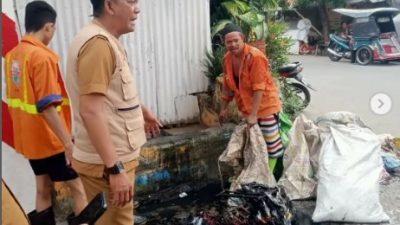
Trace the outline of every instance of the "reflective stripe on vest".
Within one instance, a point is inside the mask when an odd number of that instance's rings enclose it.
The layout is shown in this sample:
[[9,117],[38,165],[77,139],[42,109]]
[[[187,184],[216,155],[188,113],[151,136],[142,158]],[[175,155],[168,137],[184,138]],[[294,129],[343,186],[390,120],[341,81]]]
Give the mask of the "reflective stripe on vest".
[[28,102],[28,93],[27,84],[27,80],[28,74],[27,76],[26,65],[28,60],[28,56],[27,54],[24,58],[22,72],[23,91],[23,102],[26,103]]
[[[16,98],[10,98],[11,94],[11,87],[12,83],[11,78],[11,57],[9,54],[6,58],[6,70],[7,82],[6,80],[7,86],[7,103],[9,108],[16,108],[20,109],[20,110],[30,114],[40,114],[38,113],[36,105],[28,103],[28,98],[27,77],[26,64],[28,60],[28,56],[25,56],[24,59],[22,71],[23,93],[23,101],[20,100],[22,99]],[[68,106],[69,104],[69,99],[67,98],[63,98],[62,100],[62,104],[56,107],[57,112],[60,112],[62,108],[60,107],[64,106]]]
[[[36,105],[34,105],[26,103],[23,102],[19,99],[8,98],[7,101],[8,107],[13,108],[18,108],[22,111],[26,112],[30,114],[39,114],[39,112],[37,110],[37,109]],[[68,106],[69,104],[69,100],[65,98],[63,98],[62,104],[56,107],[57,112],[60,112],[62,108],[62,106]]]
[[6,71],[5,70],[6,74],[6,82],[7,86],[6,84],[7,97],[9,97],[11,94],[11,73],[10,69],[11,71],[10,62],[11,58],[10,54],[8,54],[5,61]]

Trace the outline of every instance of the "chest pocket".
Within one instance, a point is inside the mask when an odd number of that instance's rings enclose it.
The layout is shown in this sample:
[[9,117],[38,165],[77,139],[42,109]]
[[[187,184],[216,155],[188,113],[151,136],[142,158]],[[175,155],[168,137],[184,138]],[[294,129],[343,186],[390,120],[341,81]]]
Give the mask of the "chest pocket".
[[123,97],[124,101],[128,101],[134,99],[138,95],[135,81],[132,75],[126,73],[122,73],[121,75],[122,85]]

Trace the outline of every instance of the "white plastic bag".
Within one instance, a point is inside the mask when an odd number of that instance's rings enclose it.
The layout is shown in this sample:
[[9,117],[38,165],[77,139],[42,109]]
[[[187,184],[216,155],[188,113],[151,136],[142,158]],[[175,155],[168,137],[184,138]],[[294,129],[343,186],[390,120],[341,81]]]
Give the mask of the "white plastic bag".
[[314,222],[332,221],[343,222],[370,223],[378,223],[388,221],[389,217],[384,212],[379,200],[379,177],[383,167],[382,160],[380,154],[380,142],[378,136],[374,134],[371,130],[363,125],[357,116],[347,113],[341,115],[337,113],[331,115],[334,120],[329,120],[329,115],[323,121],[320,132],[322,143],[321,151],[319,161],[319,179],[317,191],[317,199],[316,208],[312,217]]

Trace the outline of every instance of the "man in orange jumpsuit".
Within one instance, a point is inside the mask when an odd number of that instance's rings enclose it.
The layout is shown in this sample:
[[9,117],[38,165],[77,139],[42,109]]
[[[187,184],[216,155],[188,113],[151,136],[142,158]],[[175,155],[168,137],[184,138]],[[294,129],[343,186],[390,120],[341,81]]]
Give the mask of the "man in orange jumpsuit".
[[77,216],[87,204],[87,200],[82,183],[77,174],[69,165],[74,147],[70,133],[71,127],[71,118],[68,97],[63,84],[58,64],[59,57],[47,46],[55,33],[56,12],[50,5],[43,1],[33,1],[26,5],[25,24],[26,34],[18,45],[6,55],[4,68],[6,81],[6,95],[12,121],[15,147],[16,151],[28,159],[35,175],[36,185],[36,210],[28,214],[32,225],[55,225],[54,213],[52,209],[51,194],[53,187],[53,182],[60,181],[65,181],[70,188],[74,199],[74,211]]
[[254,124],[258,123],[266,141],[269,158],[269,166],[271,171],[273,171],[278,157],[282,156],[283,152],[283,147],[279,131],[278,113],[281,111],[281,104],[276,86],[273,79],[266,56],[260,50],[245,43],[245,38],[239,26],[230,23],[221,31],[227,51],[224,57],[223,64],[224,73],[223,86],[222,105],[219,119],[223,121],[226,115],[228,103],[233,99],[236,101],[238,108],[242,115],[246,120],[249,126],[253,126]]

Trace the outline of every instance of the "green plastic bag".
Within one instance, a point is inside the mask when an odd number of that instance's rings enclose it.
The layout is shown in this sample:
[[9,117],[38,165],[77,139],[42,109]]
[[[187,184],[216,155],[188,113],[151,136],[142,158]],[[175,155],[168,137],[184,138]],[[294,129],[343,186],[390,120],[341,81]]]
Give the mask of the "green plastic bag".
[[280,112],[279,115],[280,129],[281,139],[284,147],[286,148],[288,145],[289,141],[288,137],[288,133],[292,126],[292,122],[288,116],[288,115],[283,112]]
[[[283,146],[286,149],[289,143],[288,133],[292,126],[292,122],[287,114],[280,112],[279,114],[280,134]],[[280,157],[276,159],[272,159],[270,160],[275,160],[269,162],[272,168],[271,171],[273,171],[274,176],[277,181],[279,180],[283,173],[283,156]]]

